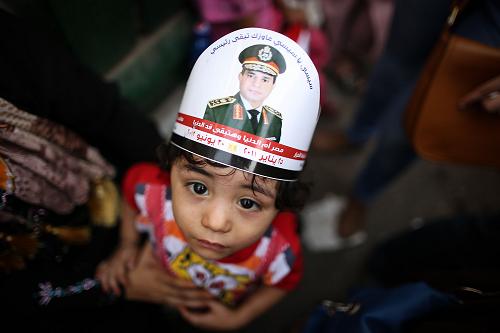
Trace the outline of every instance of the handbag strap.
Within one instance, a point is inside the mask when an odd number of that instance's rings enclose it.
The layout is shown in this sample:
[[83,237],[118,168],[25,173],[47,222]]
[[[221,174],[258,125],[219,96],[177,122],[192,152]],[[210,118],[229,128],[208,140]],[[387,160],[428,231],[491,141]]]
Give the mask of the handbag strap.
[[454,25],[458,16],[463,10],[467,4],[468,4],[469,0],[454,0],[452,4],[450,13],[448,17],[446,22],[446,26],[448,30]]

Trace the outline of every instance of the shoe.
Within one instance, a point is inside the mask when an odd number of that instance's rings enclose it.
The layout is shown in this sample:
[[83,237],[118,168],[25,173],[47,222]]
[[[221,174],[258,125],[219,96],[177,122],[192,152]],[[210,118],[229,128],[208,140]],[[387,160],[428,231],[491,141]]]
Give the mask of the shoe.
[[366,205],[354,197],[349,197],[346,204],[344,208],[340,214],[338,219],[337,232],[341,238],[347,238],[359,231],[365,229],[365,223]]
[[337,231],[341,213],[346,206],[346,199],[335,195],[329,195],[321,200],[306,206],[301,214],[302,226],[302,240],[306,248],[314,252],[327,251],[333,251],[347,248],[351,248],[360,245],[366,240],[367,236],[364,230],[358,231],[347,237],[340,237]]

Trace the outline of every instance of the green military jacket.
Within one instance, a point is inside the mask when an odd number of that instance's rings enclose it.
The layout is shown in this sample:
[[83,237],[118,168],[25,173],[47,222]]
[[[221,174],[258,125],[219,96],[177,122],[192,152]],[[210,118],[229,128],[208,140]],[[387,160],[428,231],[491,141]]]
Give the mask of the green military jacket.
[[208,120],[237,129],[277,142],[279,142],[281,136],[282,118],[281,114],[268,106],[262,106],[262,113],[256,131],[253,130],[250,119],[238,92],[236,95],[210,100],[207,105],[204,116],[204,119]]

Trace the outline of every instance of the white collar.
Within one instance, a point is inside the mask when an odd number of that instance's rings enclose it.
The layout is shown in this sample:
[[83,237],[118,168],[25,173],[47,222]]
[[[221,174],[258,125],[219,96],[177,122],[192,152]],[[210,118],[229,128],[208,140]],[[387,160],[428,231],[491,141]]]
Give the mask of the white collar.
[[[244,107],[246,111],[253,109],[250,102],[247,101],[240,93],[240,97],[242,101]],[[259,107],[254,109],[260,112],[262,111],[262,106]],[[260,113],[259,114],[260,116]]]

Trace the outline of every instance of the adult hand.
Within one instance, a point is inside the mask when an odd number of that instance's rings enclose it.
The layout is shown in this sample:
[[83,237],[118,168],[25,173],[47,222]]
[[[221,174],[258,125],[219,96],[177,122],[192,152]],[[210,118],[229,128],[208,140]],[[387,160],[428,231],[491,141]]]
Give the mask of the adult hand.
[[178,308],[182,316],[193,325],[201,328],[213,330],[233,330],[238,329],[246,325],[266,311],[280,300],[286,295],[286,291],[275,287],[262,286],[235,308],[230,308],[216,300],[210,300],[205,303],[206,307],[205,311],[193,311],[185,307]]
[[129,270],[134,268],[137,259],[138,251],[137,245],[133,244],[121,244],[110,258],[100,263],[97,268],[95,277],[101,281],[102,287],[105,292],[111,292],[117,295],[121,294],[120,286],[124,286],[127,281],[127,274]]
[[459,105],[461,108],[465,108],[470,105],[475,104],[479,104],[482,108],[488,112],[493,113],[500,113],[500,74],[496,78],[491,79],[480,85],[472,91],[468,93],[459,101]]
[[185,307],[179,307],[178,309],[183,317],[194,326],[204,329],[211,330],[235,330],[247,323],[246,319],[242,317],[241,312],[231,309],[220,302],[216,300],[210,300],[205,303],[206,308],[205,311],[193,311]]
[[168,305],[175,308],[184,307],[188,307],[199,308],[206,307],[206,302],[214,297],[207,292],[197,287],[190,281],[171,276],[154,256],[151,245],[148,242],[144,247],[139,255],[135,268],[129,271],[127,282],[125,285],[125,295],[127,299],[131,300],[155,303]]

